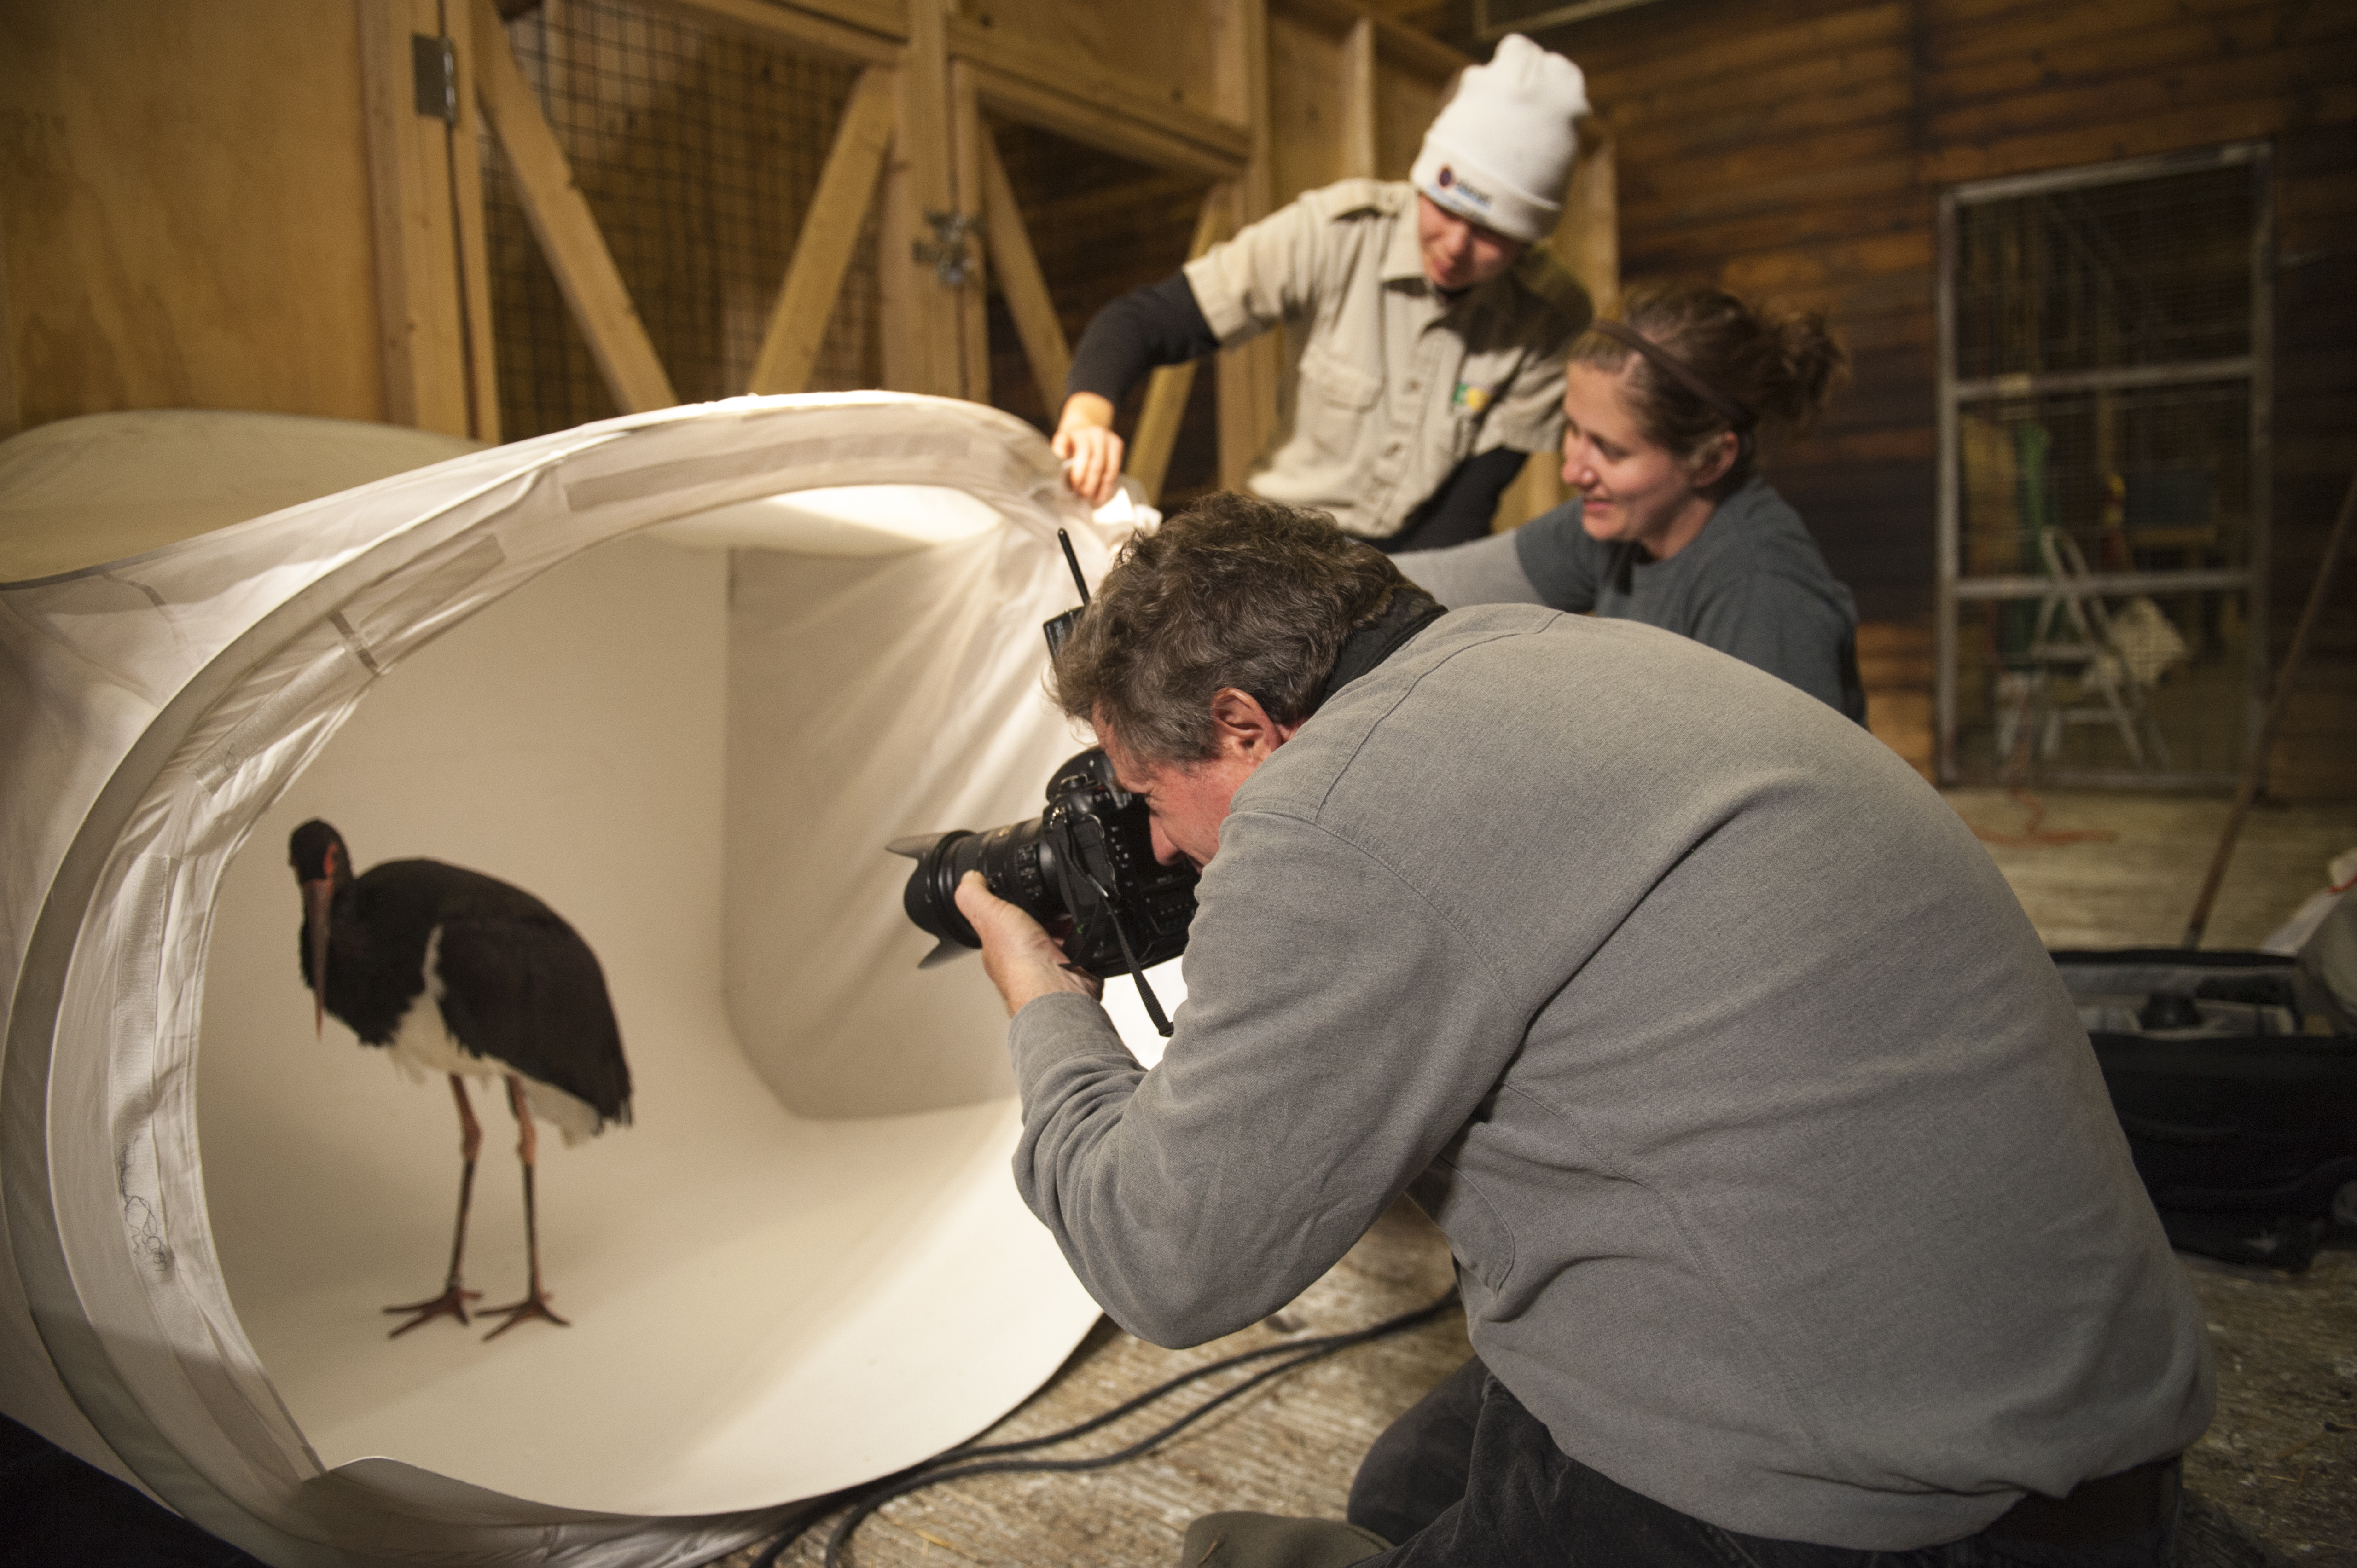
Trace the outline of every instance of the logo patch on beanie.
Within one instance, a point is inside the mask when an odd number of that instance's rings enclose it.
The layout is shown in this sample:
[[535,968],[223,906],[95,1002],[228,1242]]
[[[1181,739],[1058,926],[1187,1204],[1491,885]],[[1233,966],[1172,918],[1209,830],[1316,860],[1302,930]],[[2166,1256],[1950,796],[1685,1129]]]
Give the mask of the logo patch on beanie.
[[1436,183],[1441,190],[1448,192],[1453,199],[1464,201],[1478,209],[1485,217],[1491,209],[1492,199],[1489,193],[1467,182],[1449,165],[1443,165],[1436,177]]

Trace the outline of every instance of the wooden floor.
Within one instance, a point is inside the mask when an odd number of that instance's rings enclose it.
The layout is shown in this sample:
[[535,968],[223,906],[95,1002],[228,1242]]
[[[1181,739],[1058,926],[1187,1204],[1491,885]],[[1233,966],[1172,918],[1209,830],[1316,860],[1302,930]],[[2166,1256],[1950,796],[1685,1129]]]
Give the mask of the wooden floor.
[[[1151,1455],[1105,1473],[974,1478],[895,1501],[860,1528],[847,1556],[863,1568],[1102,1564],[1108,1568],[1177,1568],[1180,1536],[1190,1518],[1229,1508],[1340,1518],[1356,1460],[1380,1429],[1468,1354],[1460,1319],[1453,1316],[1406,1336],[1351,1350],[1256,1391]],[[2183,1563],[2260,1568],[2265,1544],[2304,1568],[2357,1568],[2357,1251],[2327,1251],[2307,1275],[2286,1277],[2186,1261],[2209,1316],[2222,1379],[2219,1419],[2187,1460],[2189,1487],[2198,1497]],[[2113,838],[1989,846],[2050,946],[2175,945],[2226,811],[2224,801],[2129,794],[2056,793],[2044,799],[2044,831],[2108,832]],[[1388,1214],[1337,1268],[1277,1320],[1191,1352],[1162,1352],[1103,1323],[1047,1388],[993,1434],[1005,1439],[1049,1431],[1110,1407],[1178,1371],[1242,1349],[1367,1325],[1433,1300],[1450,1282],[1446,1243],[1412,1208]],[[2204,945],[2254,946],[2318,886],[2329,856],[2357,843],[2357,807],[2262,810],[2251,818]],[[1950,792],[1965,820],[2000,836],[2020,837],[2034,807],[1993,789]],[[1118,1448],[1177,1412],[1152,1410],[1073,1445],[1085,1453]],[[784,1563],[820,1563],[831,1518],[783,1554]],[[748,1568],[750,1549],[724,1560],[729,1568]]]

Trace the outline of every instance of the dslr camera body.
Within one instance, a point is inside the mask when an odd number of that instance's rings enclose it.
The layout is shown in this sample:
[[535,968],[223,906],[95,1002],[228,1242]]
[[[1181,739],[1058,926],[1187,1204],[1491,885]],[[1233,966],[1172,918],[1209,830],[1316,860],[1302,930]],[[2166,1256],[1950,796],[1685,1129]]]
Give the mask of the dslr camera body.
[[968,870],[979,870],[993,894],[1022,908],[1051,931],[1070,920],[1060,944],[1071,964],[1102,980],[1147,968],[1183,952],[1195,904],[1196,871],[1186,862],[1166,866],[1155,859],[1147,808],[1143,800],[1118,787],[1107,754],[1094,746],[1060,764],[1046,789],[1047,808],[1041,816],[978,832],[956,829],[906,850],[919,860],[904,888],[904,910],[919,928],[950,944],[978,949],[981,940],[953,902],[954,888]]
[[[954,902],[954,890],[968,870],[980,871],[991,893],[1024,910],[1052,933],[1068,925],[1059,940],[1070,964],[1101,980],[1133,974],[1149,1019],[1165,1037],[1173,1032],[1142,972],[1183,951],[1195,907],[1196,869],[1188,863],[1162,865],[1154,854],[1150,817],[1146,802],[1118,786],[1111,760],[1101,747],[1090,747],[1060,765],[1046,789],[1047,809],[1039,817],[978,832],[963,829],[897,840],[888,849],[918,860],[904,889],[903,908],[911,921],[939,942],[920,966],[927,968],[982,943]],[[1088,590],[1068,534],[1057,532],[1082,605],[1043,624],[1052,660],[1088,605]]]

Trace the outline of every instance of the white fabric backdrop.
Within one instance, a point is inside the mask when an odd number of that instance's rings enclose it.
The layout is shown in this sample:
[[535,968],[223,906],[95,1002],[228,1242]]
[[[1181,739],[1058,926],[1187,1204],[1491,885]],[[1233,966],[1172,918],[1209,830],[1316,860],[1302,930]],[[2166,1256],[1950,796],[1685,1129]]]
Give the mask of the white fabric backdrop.
[[[0,1117],[7,1250],[0,1275],[0,1395],[9,1412],[271,1562],[686,1563],[751,1533],[773,1506],[895,1468],[985,1425],[1051,1371],[1095,1316],[1006,1177],[1013,1134],[998,1012],[975,965],[915,973],[928,942],[900,918],[890,836],[1035,813],[1049,767],[1079,745],[1039,694],[1039,621],[1071,602],[1053,530],[1067,526],[1092,578],[1126,530],[1085,517],[1035,432],[974,404],[864,395],[735,402],[614,422],[457,459],[98,570],[0,590],[0,956],[10,997]],[[539,892],[583,929],[606,963],[639,1084],[638,1123],[571,1151],[543,1143],[544,1262],[571,1330],[528,1324],[493,1345],[438,1323],[388,1344],[377,1306],[429,1294],[441,1266],[458,1161],[447,1091],[407,1084],[336,1024],[316,1042],[293,951],[299,917],[285,832],[315,811],[343,828],[361,864],[420,853],[488,870]],[[478,1096],[487,1132],[468,1273],[496,1301],[522,1284],[519,1203],[505,1112]],[[762,497],[881,484],[942,486],[958,496],[888,491],[783,507]]]

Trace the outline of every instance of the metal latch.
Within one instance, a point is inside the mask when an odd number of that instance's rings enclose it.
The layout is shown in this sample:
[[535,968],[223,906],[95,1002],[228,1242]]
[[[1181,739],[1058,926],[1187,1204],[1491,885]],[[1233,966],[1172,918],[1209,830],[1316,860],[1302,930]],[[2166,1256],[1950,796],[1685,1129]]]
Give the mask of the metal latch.
[[969,249],[970,241],[980,236],[985,227],[980,217],[959,212],[927,209],[922,216],[934,233],[934,240],[912,240],[912,258],[920,263],[932,265],[939,282],[947,287],[962,287],[974,277],[976,263]]
[[413,34],[413,57],[415,111],[419,115],[436,117],[455,127],[459,118],[455,42],[451,38]]

